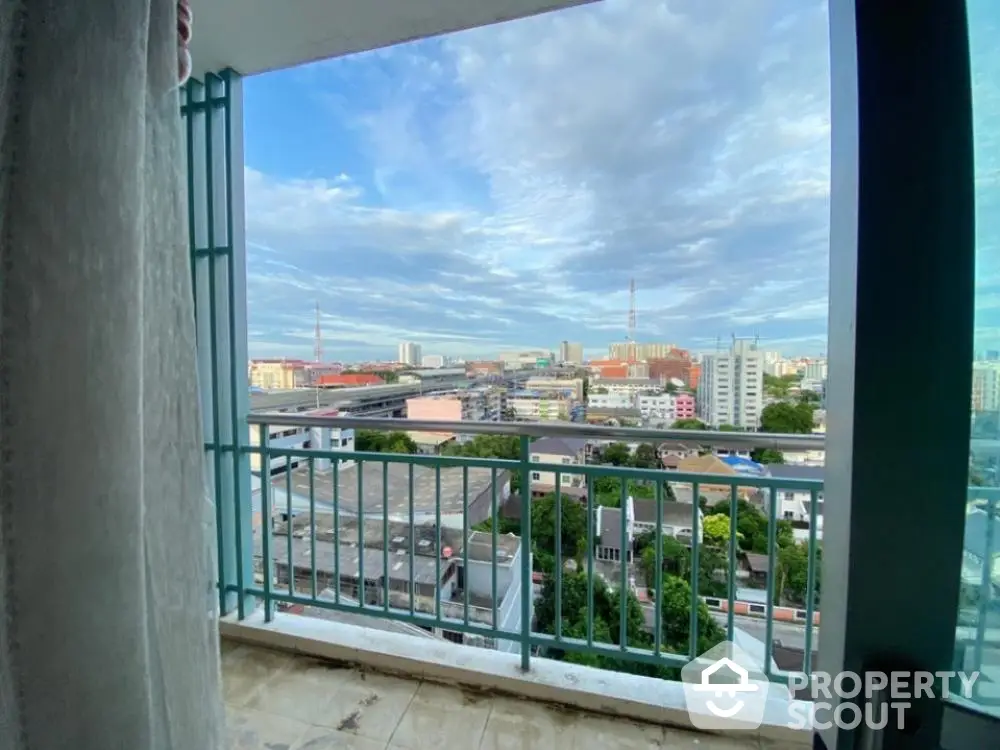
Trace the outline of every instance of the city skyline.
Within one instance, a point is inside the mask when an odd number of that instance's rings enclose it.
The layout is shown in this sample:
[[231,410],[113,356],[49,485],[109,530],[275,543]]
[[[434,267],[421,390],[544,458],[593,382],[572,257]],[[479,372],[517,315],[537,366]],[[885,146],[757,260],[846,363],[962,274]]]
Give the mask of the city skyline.
[[[351,56],[246,80],[246,177],[250,351],[253,356],[310,356],[315,300],[320,300],[328,356],[349,359],[389,357],[399,340],[420,341],[425,351],[450,356],[481,355],[507,348],[555,348],[562,339],[578,341],[593,354],[626,337],[630,278],[637,282],[637,339],[671,341],[696,352],[713,350],[716,338],[756,329],[774,349],[809,352],[826,349],[829,138],[826,12],[822,2],[771,0],[724,7],[670,7],[652,0],[617,0]],[[694,92],[663,73],[674,68],[703,83]]]

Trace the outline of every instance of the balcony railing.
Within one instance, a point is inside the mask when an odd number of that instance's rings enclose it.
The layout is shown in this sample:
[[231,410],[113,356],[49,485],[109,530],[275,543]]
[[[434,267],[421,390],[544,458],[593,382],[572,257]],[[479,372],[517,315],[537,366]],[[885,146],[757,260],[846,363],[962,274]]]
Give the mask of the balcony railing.
[[[525,671],[536,653],[645,674],[676,677],[676,670],[719,640],[737,640],[737,616],[763,615],[763,667],[770,679],[787,682],[793,672],[774,665],[774,628],[782,613],[805,630],[801,672],[810,673],[819,614],[817,607],[817,510],[821,481],[744,475],[705,474],[620,466],[533,462],[532,438],[571,437],[592,441],[679,442],[750,449],[805,450],[822,447],[822,437],[614,428],[562,423],[549,424],[453,422],[255,414],[248,418],[256,438],[246,452],[260,454],[260,467],[282,458],[287,468],[255,489],[251,508],[237,509],[238,523],[254,525],[252,534],[236,536],[236,543],[253,538],[254,571],[236,570],[240,618],[246,614],[244,597],[258,597],[269,622],[277,606],[342,613],[519,654]],[[272,446],[268,438],[270,426],[451,433],[507,437],[510,451],[503,458],[385,453]],[[779,490],[809,495],[807,579],[803,601],[787,609],[777,604]],[[736,596],[741,554],[741,501],[751,499],[762,505],[766,521],[766,570],[762,601],[740,602]],[[701,498],[705,495],[730,516],[728,539],[705,539]],[[671,487],[691,487],[690,513],[680,525]],[[674,551],[684,548],[682,568],[667,572],[664,538],[675,536]],[[638,541],[646,543],[649,579],[641,585],[641,559],[625,565]],[[531,501],[532,472],[555,477],[542,498]],[[709,575],[698,570],[709,554],[723,565]],[[642,523],[627,509],[635,507],[634,494],[644,494]],[[519,524],[501,510],[520,497]],[[561,480],[583,476],[585,489]],[[637,526],[653,532],[638,535]]]

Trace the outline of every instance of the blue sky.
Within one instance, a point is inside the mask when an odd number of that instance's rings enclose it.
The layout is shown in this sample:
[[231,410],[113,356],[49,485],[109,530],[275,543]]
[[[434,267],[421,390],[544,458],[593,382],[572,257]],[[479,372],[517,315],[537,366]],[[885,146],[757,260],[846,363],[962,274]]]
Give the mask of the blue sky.
[[[251,356],[312,356],[315,301],[322,307],[326,359],[393,358],[399,340],[420,341],[426,353],[492,357],[505,348],[557,348],[559,340],[582,341],[589,354],[625,337],[629,278],[638,285],[638,338],[674,342],[700,351],[714,348],[716,338],[759,333],[765,346],[795,355],[825,351],[829,216],[829,55],[825,3],[808,0],[677,0],[609,0],[601,3],[251,78],[245,87],[249,329]],[[1000,285],[992,290],[1000,310]]]

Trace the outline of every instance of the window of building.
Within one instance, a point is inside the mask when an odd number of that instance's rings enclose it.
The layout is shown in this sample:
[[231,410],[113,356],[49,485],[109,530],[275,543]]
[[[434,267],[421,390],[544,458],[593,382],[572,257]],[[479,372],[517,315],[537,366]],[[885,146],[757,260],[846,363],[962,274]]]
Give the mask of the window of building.
[[540,480],[540,472],[532,472],[532,480],[536,481]]

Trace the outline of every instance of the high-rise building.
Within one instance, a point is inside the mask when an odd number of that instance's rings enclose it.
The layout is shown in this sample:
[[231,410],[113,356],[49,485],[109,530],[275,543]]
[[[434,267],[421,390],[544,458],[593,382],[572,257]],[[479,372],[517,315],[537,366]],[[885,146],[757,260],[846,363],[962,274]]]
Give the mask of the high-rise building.
[[572,364],[583,364],[583,348],[582,344],[573,342],[564,341],[560,342],[558,362]]
[[701,370],[697,394],[698,413],[701,419],[712,426],[727,424],[749,430],[757,430],[763,406],[763,379],[764,369],[763,352],[759,351],[754,341],[734,338],[730,352],[704,355]]
[[412,342],[400,342],[398,349],[398,361],[407,365],[420,366],[422,358],[422,349],[420,345]]
[[804,375],[804,379],[821,381],[827,378],[828,365],[825,358],[809,360],[805,365]]
[[989,412],[1000,411],[1000,362],[986,361],[978,361],[973,364],[972,393],[972,410],[979,412]]

